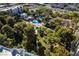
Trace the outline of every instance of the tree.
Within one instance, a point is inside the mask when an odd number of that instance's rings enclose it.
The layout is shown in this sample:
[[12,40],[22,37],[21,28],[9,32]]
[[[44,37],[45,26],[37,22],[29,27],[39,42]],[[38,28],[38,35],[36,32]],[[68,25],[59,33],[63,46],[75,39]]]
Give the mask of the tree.
[[15,41],[16,45],[21,44],[21,43],[23,39],[23,30],[26,26],[27,28],[27,25],[25,21],[21,21],[23,22],[19,22],[14,25],[14,29],[15,33],[14,32]]
[[42,38],[43,37],[45,33],[44,32],[47,28],[42,26],[38,28],[38,36],[39,34]]
[[3,24],[0,20],[0,30],[1,28],[3,25]]
[[46,22],[49,21],[49,16],[45,16],[47,17],[43,18],[42,22]]
[[6,11],[0,11],[0,15],[3,16],[8,14],[8,12]]
[[70,19],[69,18],[68,14],[63,14],[62,18],[66,19]]
[[58,17],[59,18],[55,18],[48,21],[50,22],[46,23],[46,26],[52,29],[54,29],[61,24],[61,23],[63,19]]
[[45,52],[44,50],[45,55],[47,55],[52,56],[50,55],[57,56],[55,55],[60,56],[64,56],[65,54],[65,56],[69,55],[69,51],[66,49],[65,48],[65,47],[61,45],[61,37],[60,37],[55,33],[48,33],[48,34],[45,38],[45,42],[47,42],[48,48],[47,46]]
[[62,17],[62,14],[59,12],[52,12],[51,16],[54,18],[58,17]]
[[36,14],[41,15],[47,15],[47,16],[51,14],[52,12],[52,10],[47,8],[41,8],[43,7],[39,8],[36,10]]
[[14,18],[10,16],[8,16],[6,20],[6,22],[9,26],[13,27],[16,22],[16,20],[14,20]]
[[68,14],[70,18],[71,16],[71,18],[74,17],[78,17],[78,13],[74,12]]
[[65,19],[70,19],[77,18],[78,17],[78,13],[74,12],[69,13],[65,14],[61,17],[67,18]]
[[[43,55],[49,55],[50,56],[54,47],[56,47],[60,42],[60,37],[55,34],[57,33],[54,33],[54,31],[50,29],[44,28],[46,29],[42,29],[44,30],[43,33],[44,35],[41,37],[39,34],[38,37],[37,35],[38,41],[40,44],[41,45],[38,44],[39,48],[38,50],[39,52],[39,56],[40,54]],[[40,51],[40,49],[41,49],[41,50]]]
[[71,46],[71,42],[76,39],[75,38],[75,37],[72,31],[68,28],[60,27],[56,33],[57,33],[57,35],[61,37],[61,41],[68,50],[70,51]]
[[27,37],[27,41],[26,45],[27,43],[26,49],[29,51],[34,50],[35,52],[36,46],[36,36],[35,31],[33,25],[29,24],[28,23],[27,27],[24,28],[24,35],[28,36]]
[[24,8],[24,12],[29,12],[29,7],[25,6],[24,6],[23,10]]
[[3,16],[0,16],[0,20],[2,24],[3,23],[5,26],[6,22]]
[[59,45],[59,46],[54,48],[53,50],[54,51],[50,53],[50,55],[57,56],[69,56],[70,54],[70,53],[66,48],[65,50],[64,46]]
[[0,33],[0,45],[5,45],[3,46],[7,45],[5,43],[7,39],[8,38],[4,35]]
[[14,46],[13,43],[14,45],[14,38],[10,39],[12,38],[7,38],[7,41],[5,43],[6,47],[11,48],[15,47]]
[[7,38],[7,36],[0,33],[0,45],[2,45],[6,47],[11,48],[13,47],[13,43],[12,45],[13,42],[13,39]]
[[37,46],[38,50],[37,48],[37,54],[43,56],[44,54],[45,56],[44,51],[47,47],[47,45],[44,41],[42,37],[41,38],[39,34],[37,37]]
[[17,32],[22,32],[23,30],[23,28],[27,27],[26,21],[21,21],[23,22],[19,22],[15,24],[14,25],[14,30]]
[[7,37],[12,38],[13,38],[14,32],[14,30],[12,29],[13,28],[8,25],[4,25],[3,27],[2,25],[1,32],[7,36]]
[[21,18],[20,20],[20,15],[18,13],[15,17],[14,15],[14,20],[17,22],[15,23],[20,22],[23,20]]
[[52,20],[51,25],[57,26],[60,25],[63,19],[61,18],[54,18],[56,19]]

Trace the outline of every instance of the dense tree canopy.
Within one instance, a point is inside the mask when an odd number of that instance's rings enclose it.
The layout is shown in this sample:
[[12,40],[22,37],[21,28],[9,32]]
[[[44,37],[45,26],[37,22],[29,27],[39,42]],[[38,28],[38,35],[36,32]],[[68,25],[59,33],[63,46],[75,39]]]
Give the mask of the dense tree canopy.
[[[31,10],[26,6],[24,6],[24,8],[23,12],[26,12],[29,16],[29,14],[33,15],[33,16],[37,21],[36,16],[42,15],[40,16],[44,16],[44,17],[41,22],[45,24],[46,25],[41,26],[37,28],[31,24],[30,23],[29,21],[20,19],[20,18],[19,14],[15,15],[16,16],[11,16],[5,13],[6,12],[0,13],[0,45],[2,45],[10,48],[15,47],[19,48],[23,48],[28,51],[41,56],[43,55],[46,56],[46,55],[50,56],[54,55],[52,56],[66,56],[70,55],[71,42],[76,39],[74,33],[70,28],[62,26],[61,23],[63,19],[69,19],[73,20],[74,23],[78,23],[76,22],[79,21],[79,19],[78,14],[74,12],[70,13],[63,13],[56,11],[57,12],[50,10],[52,9],[44,8],[38,8],[38,9],[34,11],[35,10]],[[78,25],[77,27],[79,27]],[[5,16],[2,16],[3,15]]]

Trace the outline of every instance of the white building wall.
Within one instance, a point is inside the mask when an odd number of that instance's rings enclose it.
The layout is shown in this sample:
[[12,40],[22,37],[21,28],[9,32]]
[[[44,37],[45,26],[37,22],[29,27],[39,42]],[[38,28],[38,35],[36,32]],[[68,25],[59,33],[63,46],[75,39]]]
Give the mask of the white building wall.
[[0,52],[0,56],[12,56],[11,52],[4,49],[2,50],[4,51]]
[[23,11],[23,6],[15,6],[10,9],[11,15],[15,15]]

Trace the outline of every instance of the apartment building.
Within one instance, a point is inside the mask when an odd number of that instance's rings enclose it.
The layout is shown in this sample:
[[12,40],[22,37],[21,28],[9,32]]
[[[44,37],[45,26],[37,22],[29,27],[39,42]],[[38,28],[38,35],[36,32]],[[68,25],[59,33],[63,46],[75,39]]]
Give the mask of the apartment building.
[[10,13],[10,15],[14,16],[15,15],[22,12],[23,10],[23,6],[12,6],[9,11]]
[[23,10],[23,6],[21,5],[11,5],[13,6],[8,7],[10,6],[6,6],[5,8],[1,6],[0,11],[8,11],[9,14],[13,16],[17,14],[22,12]]
[[18,48],[14,48],[10,49],[3,46],[0,46],[0,56],[34,56],[34,54],[28,52],[23,49],[19,48],[18,50]]

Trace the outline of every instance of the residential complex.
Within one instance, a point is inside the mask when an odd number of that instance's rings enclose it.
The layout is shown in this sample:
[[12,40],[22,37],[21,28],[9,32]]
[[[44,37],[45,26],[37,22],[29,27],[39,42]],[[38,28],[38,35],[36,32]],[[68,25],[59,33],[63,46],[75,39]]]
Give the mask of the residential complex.
[[12,4],[7,3],[3,4],[0,4],[0,46],[1,44],[0,49],[0,56],[5,56],[3,55],[10,56],[36,56],[34,55],[43,56],[73,56],[71,55],[75,56],[79,56],[79,40],[77,39],[79,39],[78,35],[79,37],[79,23],[78,25],[79,21],[79,5],[78,3],[72,4],[74,3],[67,3],[69,4],[63,3],[42,3],[44,4],[38,3],[18,3]]

